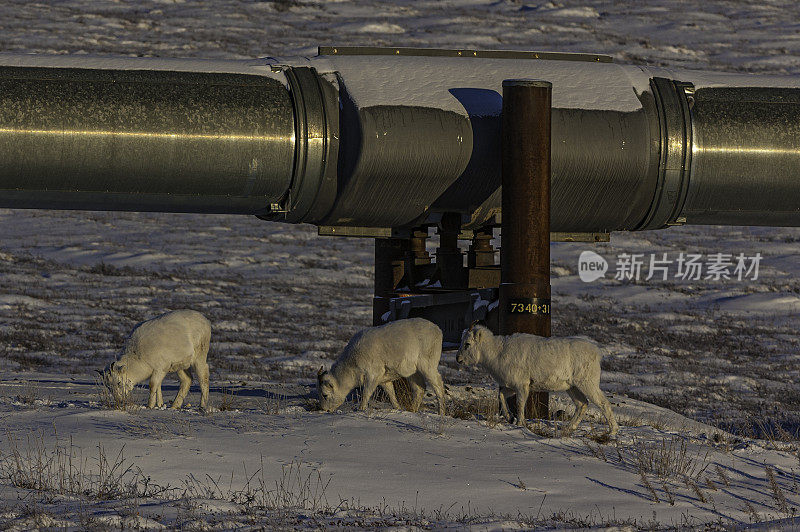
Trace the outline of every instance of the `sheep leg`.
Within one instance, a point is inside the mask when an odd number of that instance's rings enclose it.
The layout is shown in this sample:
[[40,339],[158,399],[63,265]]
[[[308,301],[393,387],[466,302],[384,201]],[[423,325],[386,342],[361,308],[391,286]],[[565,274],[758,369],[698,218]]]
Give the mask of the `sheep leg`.
[[161,392],[161,386],[165,373],[161,372],[155,372],[150,376],[149,387],[149,395],[148,408],[154,408],[163,406],[163,400]]
[[584,416],[588,403],[587,399],[579,389],[573,386],[566,391],[575,404],[575,411],[566,429],[567,433],[574,431]]
[[367,377],[367,378],[363,386],[361,403],[359,409],[362,411],[366,411],[368,407],[369,401],[371,397],[375,391],[377,387],[378,379],[373,377]]
[[418,372],[407,378],[407,382],[409,383],[411,390],[411,411],[414,412],[418,411],[424,399],[425,385],[425,378]]
[[180,382],[180,387],[171,408],[174,409],[178,409],[182,406],[183,402],[189,391],[191,384],[191,377],[186,370],[180,369],[176,372]]
[[202,362],[195,365],[194,370],[199,382],[201,394],[200,409],[205,411],[208,407],[209,397],[209,368],[207,363]]
[[601,409],[606,420],[609,426],[609,435],[614,436],[618,431],[618,425],[615,419],[610,403],[601,390],[600,390],[599,386],[588,388],[590,387],[581,388],[581,392],[585,395],[587,399],[596,405]]
[[523,427],[527,427],[525,415],[525,408],[527,400],[529,393],[529,386],[521,386],[513,390],[516,395],[517,417],[517,425]]
[[427,383],[431,385],[437,398],[439,415],[444,417],[445,409],[445,397],[443,380],[437,369],[436,369],[426,371],[423,375]]
[[511,389],[500,386],[498,390],[498,398],[501,410],[501,414],[508,422],[512,421],[508,406],[507,399],[508,396],[513,395],[513,391]]
[[395,393],[394,385],[392,381],[385,383],[380,385],[380,386],[386,394],[393,408],[399,410],[400,406]]

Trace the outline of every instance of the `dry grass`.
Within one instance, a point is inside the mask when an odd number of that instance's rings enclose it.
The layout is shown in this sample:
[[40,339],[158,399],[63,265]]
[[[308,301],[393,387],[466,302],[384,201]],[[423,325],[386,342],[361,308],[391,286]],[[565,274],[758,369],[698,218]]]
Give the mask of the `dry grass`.
[[[267,392],[265,398],[261,404],[261,408],[264,414],[272,415],[276,415],[280,414],[285,402],[285,396],[282,394]],[[318,407],[318,400],[317,405]]]
[[689,479],[695,483],[709,466],[708,453],[703,455],[698,452],[690,452],[685,438],[677,437],[666,437],[657,442],[637,442],[626,448],[631,454],[636,470],[655,475],[662,480],[678,480]]
[[[704,492],[700,485],[703,481],[710,490],[718,489],[705,473],[710,464],[708,452],[689,450],[687,439],[679,436],[668,436],[656,441],[643,441],[635,438],[627,445],[615,439],[610,446],[586,436],[582,440],[590,455],[610,464],[638,474],[642,486],[652,501],[657,503],[664,502],[674,505],[676,501],[675,494],[682,485],[688,493],[693,493],[701,503],[714,504],[712,499]],[[718,473],[722,470],[717,466]],[[660,486],[660,492],[655,486]]]
[[456,419],[465,420],[471,420],[476,419],[483,422],[487,425],[492,428],[503,420],[499,413],[499,403],[496,395],[490,391],[481,393],[477,392],[468,396],[456,397],[451,395],[446,402],[445,407],[446,415]]
[[43,435],[35,436],[29,435],[23,440],[7,433],[0,454],[0,479],[15,487],[51,494],[66,495],[77,495],[99,500],[154,496],[163,492],[162,488],[156,486],[124,457],[124,446],[115,454],[108,454],[102,445],[98,445],[96,453],[85,457],[83,450],[75,447],[71,439],[66,443],[57,442],[47,446]]
[[744,501],[743,507],[740,509],[747,514],[751,522],[755,523],[761,521],[761,516],[753,505],[748,501]]
[[601,444],[592,445],[589,440],[583,440],[584,443],[590,453],[597,458],[604,462],[608,462],[607,456]]
[[669,506],[674,506],[675,504],[675,499],[673,494],[669,487],[669,485],[667,481],[662,481],[662,488],[666,497],[667,502],[671,505]]
[[689,489],[695,494],[700,502],[705,503],[709,502],[705,494],[701,489],[699,485],[688,477],[684,478],[684,482]]
[[315,512],[330,509],[326,493],[328,487],[332,479],[331,475],[323,476],[319,469],[294,461],[282,466],[280,476],[273,480],[265,476],[262,455],[260,468],[251,474],[244,470],[246,482],[242,489],[233,489],[233,474],[227,483],[221,478],[214,478],[208,475],[201,480],[191,476],[183,481],[181,499],[210,499],[225,500],[245,506],[249,512],[271,510],[304,510]]
[[778,482],[774,470],[766,465],[764,466],[767,479],[768,479],[773,498],[776,504],[776,508],[784,514],[789,516],[790,512],[789,505],[785,496]]
[[40,387],[38,382],[30,381],[23,384],[20,393],[14,396],[14,400],[26,406],[35,406],[38,404],[49,404],[51,400],[40,400]]
[[660,503],[660,500],[658,496],[656,491],[650,483],[645,472],[641,470],[639,472],[643,487],[646,489],[652,498],[653,502]]
[[730,481],[727,475],[720,465],[716,464],[715,465],[715,469],[720,479],[725,486],[725,487],[730,488]]
[[221,391],[221,395],[218,403],[216,407],[219,411],[224,412],[241,410],[242,406],[242,402],[236,395],[235,391],[230,388],[223,387]]
[[99,398],[100,404],[109,409],[124,411],[129,411],[136,408],[138,406],[135,401],[132,393],[117,395],[113,394],[109,388],[102,381],[101,377],[97,376],[95,379],[95,385]]

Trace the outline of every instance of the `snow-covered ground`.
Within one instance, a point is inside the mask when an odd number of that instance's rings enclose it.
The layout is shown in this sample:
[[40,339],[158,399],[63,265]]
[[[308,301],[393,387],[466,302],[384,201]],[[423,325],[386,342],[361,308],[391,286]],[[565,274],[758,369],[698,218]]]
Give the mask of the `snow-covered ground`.
[[[5,429],[0,476],[16,473],[18,487],[0,487],[5,499],[37,500],[35,489],[50,486],[53,491],[38,502],[40,512],[58,515],[75,526],[111,523],[120,516],[150,519],[147,523],[185,526],[199,519],[225,527],[303,521],[294,513],[281,517],[270,508],[280,496],[292,499],[305,509],[307,523],[358,525],[364,523],[400,524],[408,520],[419,525],[523,528],[535,524],[625,524],[641,526],[744,522],[754,519],[785,519],[793,516],[800,501],[798,458],[788,444],[738,438],[657,407],[620,396],[611,397],[623,427],[616,441],[605,441],[599,412],[570,437],[560,438],[551,422],[530,431],[492,420],[489,390],[450,386],[453,404],[475,404],[481,420],[450,410],[456,417],[439,418],[430,399],[425,413],[395,412],[380,404],[367,413],[356,413],[352,402],[333,415],[307,409],[310,386],[252,382],[214,387],[213,399],[220,411],[202,416],[193,405],[177,412],[133,407],[127,411],[105,409],[94,380],[86,376],[66,377],[44,372],[18,380],[5,373],[0,384],[0,411]],[[82,471],[100,472],[104,467],[108,485],[121,491],[139,475],[136,499],[105,496]],[[12,503],[0,519],[22,519],[26,527],[42,518]],[[167,397],[175,393],[177,386],[165,386]],[[135,399],[141,404],[146,394],[140,389]],[[91,497],[78,497],[73,491],[91,492]],[[103,498],[123,499],[113,504]]]
[[[630,419],[616,442],[604,442],[585,427],[575,438],[553,439],[551,424],[531,433],[491,422],[490,381],[479,371],[458,370],[452,354],[445,354],[441,370],[452,396],[449,418],[387,411],[381,403],[366,417],[350,410],[327,416],[308,409],[316,368],[331,361],[353,333],[371,322],[372,246],[370,240],[319,238],[312,227],[271,224],[247,217],[2,210],[0,224],[0,458],[83,455],[94,474],[102,471],[98,445],[112,466],[123,443],[125,463],[152,480],[137,482],[139,498],[105,501],[94,485],[82,495],[23,490],[46,487],[41,482],[12,482],[2,474],[29,470],[24,465],[0,468],[0,527],[71,524],[140,526],[213,524],[220,528],[264,524],[307,527],[407,525],[496,527],[633,523],[637,526],[721,523],[727,526],[794,516],[800,497],[797,484],[800,399],[797,331],[800,324],[799,229],[689,227],[634,234],[615,234],[610,245],[553,244],[553,333],[588,335],[608,345],[603,385]],[[7,2],[0,6],[0,51],[211,57],[312,54],[318,44],[387,45],[530,49],[608,53],[617,61],[720,70],[797,74],[800,69],[800,4],[787,1],[569,1],[557,2],[469,0],[404,2],[350,1],[65,1],[49,3]],[[189,307],[205,312],[215,326],[211,353],[213,401],[224,410],[204,417],[189,407],[180,412],[108,411],[91,376],[109,361],[134,323],[169,309]],[[619,253],[762,254],[759,280],[619,282],[611,278],[586,284],[577,277],[578,255],[589,248],[612,262]],[[281,512],[276,507],[305,506],[305,511]]]

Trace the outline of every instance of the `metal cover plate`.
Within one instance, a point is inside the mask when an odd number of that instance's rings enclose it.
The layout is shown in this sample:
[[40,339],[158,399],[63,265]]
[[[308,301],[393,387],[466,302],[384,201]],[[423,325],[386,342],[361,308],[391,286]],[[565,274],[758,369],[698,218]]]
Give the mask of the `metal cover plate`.
[[408,56],[451,57],[509,59],[526,59],[576,61],[612,63],[614,59],[610,56],[598,54],[556,52],[502,50],[443,49],[433,48],[383,47],[336,46],[319,46],[317,55],[385,55]]

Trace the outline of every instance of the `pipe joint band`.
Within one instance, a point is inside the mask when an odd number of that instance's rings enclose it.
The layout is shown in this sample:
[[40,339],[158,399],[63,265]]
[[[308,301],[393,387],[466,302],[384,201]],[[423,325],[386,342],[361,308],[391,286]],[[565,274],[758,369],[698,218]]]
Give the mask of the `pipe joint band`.
[[641,230],[662,228],[675,223],[683,208],[688,188],[691,163],[692,125],[687,93],[693,91],[693,85],[655,76],[651,81],[651,88],[655,97],[660,129],[660,154],[658,178],[652,204],[646,217],[637,229]]

